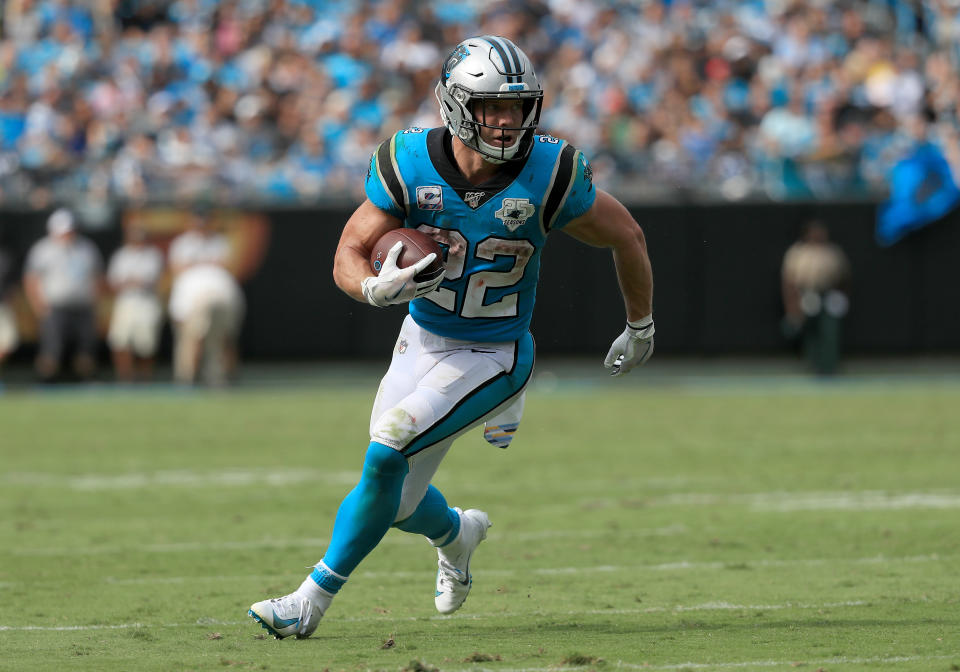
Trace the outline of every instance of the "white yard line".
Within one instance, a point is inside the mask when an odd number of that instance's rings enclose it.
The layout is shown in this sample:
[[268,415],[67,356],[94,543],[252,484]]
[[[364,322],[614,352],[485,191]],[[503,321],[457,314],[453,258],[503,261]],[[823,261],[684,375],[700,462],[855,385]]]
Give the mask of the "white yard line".
[[711,507],[719,505],[745,506],[756,512],[787,512],[824,510],[839,511],[870,511],[928,509],[960,509],[960,493],[948,491],[918,492],[854,491],[820,492],[796,492],[780,491],[765,493],[674,493],[644,497],[644,503],[651,507],[681,506],[686,507]]
[[926,509],[960,509],[960,494],[916,493],[890,493],[879,491],[864,491],[844,493],[775,493],[771,495],[751,495],[751,507],[758,511],[785,512],[824,510],[839,511],[868,511]]
[[[0,473],[0,485],[16,487],[40,487],[63,488],[84,492],[177,487],[223,487],[256,485],[281,486],[315,482],[324,484],[354,486],[360,477],[360,470],[341,470],[333,471],[305,468],[263,468],[227,467],[222,469],[206,470],[179,469],[114,473],[94,473],[70,474],[27,471]],[[625,489],[662,491],[667,488],[677,489],[713,481],[713,479],[692,479],[685,476],[618,479],[614,484]],[[604,479],[578,482],[578,491],[608,490],[612,482]],[[451,475],[441,475],[440,482],[461,485],[470,483]]]
[[281,486],[313,482],[332,485],[354,485],[360,477],[359,471],[332,471],[299,468],[295,469],[229,469],[210,471],[180,470],[165,470],[150,472],[130,472],[118,474],[91,473],[74,475],[56,474],[41,472],[14,472],[0,476],[0,484],[12,486],[55,487],[89,492],[169,487],[196,487],[200,486],[241,487],[256,485]]
[[[690,483],[682,479],[653,478],[633,480],[626,484],[615,481],[592,483],[590,488],[579,488],[578,493],[620,487],[639,492],[645,505],[653,507],[676,506],[688,507],[726,505],[745,506],[756,512],[787,512],[823,510],[856,511],[928,509],[960,509],[960,493],[952,491],[911,492],[859,491],[815,492],[721,493],[684,492],[660,494],[648,490],[659,490],[666,484],[676,486]],[[0,475],[0,485],[27,487],[44,487],[65,488],[80,492],[91,492],[161,488],[202,487],[247,487],[256,485],[278,487],[308,483],[342,486],[350,486],[356,483],[360,472],[350,470],[330,471],[314,469],[258,469],[229,468],[211,471],[167,470],[114,474],[92,473],[72,475],[41,472],[16,472]],[[607,498],[599,501],[609,501],[612,506],[617,500]]]
[[0,549],[0,556],[7,552],[13,555],[32,557],[110,555],[138,553],[154,554],[253,550],[295,548],[325,548],[329,543],[329,539],[321,538],[304,538],[300,539],[245,541],[198,542],[189,542],[158,544],[146,544],[138,546],[106,546],[26,548]]

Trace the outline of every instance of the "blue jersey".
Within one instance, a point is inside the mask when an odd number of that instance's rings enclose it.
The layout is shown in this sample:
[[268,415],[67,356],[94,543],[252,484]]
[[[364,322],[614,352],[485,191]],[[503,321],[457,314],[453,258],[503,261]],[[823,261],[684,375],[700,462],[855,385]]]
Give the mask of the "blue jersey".
[[376,207],[404,221],[404,227],[422,230],[438,241],[443,249],[446,267],[445,278],[437,291],[410,303],[410,314],[421,327],[441,336],[465,340],[498,342],[517,340],[528,331],[534,306],[541,253],[548,234],[587,212],[595,200],[591,169],[583,154],[565,141],[545,135],[536,135],[531,152],[525,160],[505,163],[494,178],[480,185],[469,184],[452,159],[451,134],[444,128],[425,129],[412,128],[401,131],[380,145],[372,158],[366,181],[366,195]]

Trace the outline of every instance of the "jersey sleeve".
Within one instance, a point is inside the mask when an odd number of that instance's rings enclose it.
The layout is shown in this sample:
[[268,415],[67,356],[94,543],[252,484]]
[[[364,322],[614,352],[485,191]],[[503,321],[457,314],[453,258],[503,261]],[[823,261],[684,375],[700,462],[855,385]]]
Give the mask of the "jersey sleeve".
[[568,222],[585,214],[592,206],[596,197],[596,190],[593,185],[592,170],[587,159],[583,153],[569,145],[563,151],[573,150],[569,187],[558,213],[551,227],[555,229],[563,228]]
[[366,176],[365,185],[365,192],[368,199],[379,209],[402,220],[406,215],[406,205],[402,180],[396,158],[397,138],[395,134],[391,139],[380,144],[371,157]]

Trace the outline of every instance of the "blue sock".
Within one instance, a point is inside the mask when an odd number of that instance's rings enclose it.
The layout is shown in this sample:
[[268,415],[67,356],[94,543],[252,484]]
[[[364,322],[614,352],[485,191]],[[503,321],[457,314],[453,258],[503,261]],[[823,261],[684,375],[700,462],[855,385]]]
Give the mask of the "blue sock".
[[330,543],[322,562],[331,570],[342,577],[347,577],[366,556],[376,547],[393,523],[399,507],[404,479],[409,470],[406,458],[396,450],[376,442],[371,442],[366,454],[361,480],[342,502],[337,514]]
[[456,511],[448,507],[447,503],[442,493],[430,484],[425,495],[412,515],[402,521],[395,523],[394,527],[407,532],[421,534],[434,541],[441,540],[436,545],[441,546],[456,538],[460,527],[460,518]]

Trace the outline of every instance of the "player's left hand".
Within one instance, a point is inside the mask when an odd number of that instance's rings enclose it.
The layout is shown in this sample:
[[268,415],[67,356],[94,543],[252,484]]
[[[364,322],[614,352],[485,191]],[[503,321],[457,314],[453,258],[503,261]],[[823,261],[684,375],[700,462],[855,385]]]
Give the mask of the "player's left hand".
[[645,363],[653,353],[654,347],[654,335],[655,329],[652,314],[635,322],[627,322],[626,329],[613,343],[604,362],[604,366],[611,370],[611,375],[617,376],[628,372],[632,369]]

